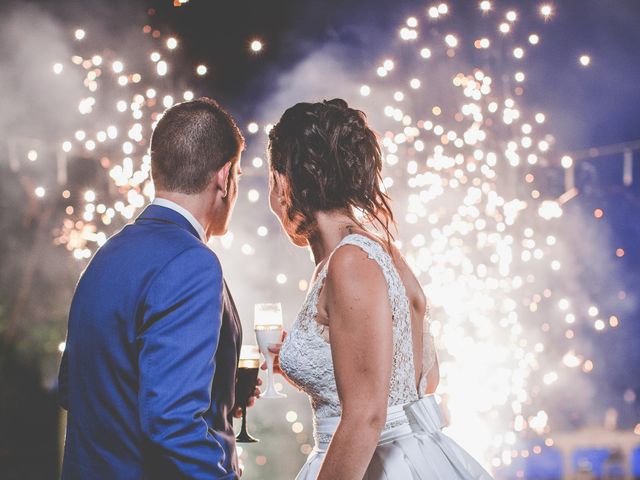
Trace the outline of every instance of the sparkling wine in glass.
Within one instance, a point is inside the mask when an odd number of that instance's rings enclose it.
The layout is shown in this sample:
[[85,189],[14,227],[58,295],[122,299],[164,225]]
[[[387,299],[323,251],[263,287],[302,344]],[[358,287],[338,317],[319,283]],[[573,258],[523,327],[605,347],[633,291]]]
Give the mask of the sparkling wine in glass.
[[280,303],[255,304],[255,311],[254,326],[259,349],[262,354],[265,358],[267,365],[267,386],[265,390],[261,395],[261,398],[284,398],[287,396],[276,391],[274,384],[274,378],[273,367],[275,355],[269,351],[269,345],[276,345],[281,342],[283,329],[283,323],[282,308]]
[[257,385],[260,360],[260,353],[257,345],[242,345],[237,371],[236,384],[236,403],[242,408],[242,419],[241,430],[236,439],[237,442],[248,443],[254,443],[260,441],[248,434],[246,420],[247,402],[251,397]]

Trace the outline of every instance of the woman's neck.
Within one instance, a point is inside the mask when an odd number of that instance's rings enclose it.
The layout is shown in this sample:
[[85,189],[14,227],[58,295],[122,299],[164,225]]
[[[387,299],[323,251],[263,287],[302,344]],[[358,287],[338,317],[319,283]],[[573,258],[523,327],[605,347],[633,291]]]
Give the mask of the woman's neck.
[[352,233],[356,233],[363,230],[346,212],[318,212],[316,215],[316,231],[310,236],[308,240],[316,266],[323,262],[330,253],[333,252],[343,238]]

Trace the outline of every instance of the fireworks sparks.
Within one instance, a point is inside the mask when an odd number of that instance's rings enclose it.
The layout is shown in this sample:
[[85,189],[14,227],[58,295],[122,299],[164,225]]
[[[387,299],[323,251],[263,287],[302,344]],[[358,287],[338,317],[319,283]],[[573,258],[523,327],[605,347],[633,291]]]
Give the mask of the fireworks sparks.
[[540,12],[542,16],[546,19],[548,19],[553,13],[553,8],[550,4],[545,4],[540,7]]
[[253,53],[257,53],[263,50],[263,43],[259,40],[253,40],[250,45],[250,49]]
[[[389,58],[376,68],[377,83],[360,86],[360,96],[371,97],[372,110],[381,103],[384,116],[392,121],[382,139],[386,163],[384,184],[398,205],[406,201],[401,231],[407,241],[401,246],[411,266],[417,273],[434,308],[433,331],[446,351],[442,363],[442,392],[447,394],[452,420],[450,432],[478,456],[489,453],[494,468],[512,463],[512,448],[520,435],[550,433],[550,420],[546,410],[525,413],[536,400],[534,393],[562,382],[566,372],[556,368],[544,371],[546,349],[543,339],[550,334],[552,324],[539,322],[538,315],[551,313],[546,303],[561,294],[547,286],[562,270],[556,237],[548,233],[563,212],[561,202],[543,198],[535,186],[535,175],[527,168],[544,161],[553,150],[554,138],[543,130],[546,118],[543,112],[528,112],[518,99],[524,94],[526,48],[511,43],[510,32],[529,23],[522,12],[509,10],[499,15],[495,28],[496,36],[472,39],[451,31],[439,38],[445,48],[435,51],[424,46],[417,49],[420,57],[447,64],[452,49],[475,48],[485,50],[507,48],[516,62],[512,67],[513,86],[498,89],[491,74],[503,74],[474,68],[453,74],[454,105],[430,105],[431,115],[424,115],[423,102],[414,92],[424,83],[434,84],[433,79],[414,77],[408,81],[411,91],[394,89],[402,79],[388,77],[396,63]],[[399,33],[408,48],[423,35],[437,45],[438,39],[419,29],[417,19],[409,17]],[[594,363],[572,347],[560,359],[567,370],[591,371]],[[590,312],[575,311],[569,299],[563,299],[555,315],[570,325]],[[529,190],[520,197],[499,181],[513,169]],[[496,429],[480,420],[485,411],[501,412],[503,429]],[[441,21],[449,9],[431,5],[426,14],[431,21]],[[554,14],[551,5],[541,5],[539,11],[545,20]],[[489,1],[478,4],[483,16],[495,9]],[[608,326],[600,317],[592,320],[593,329],[600,331]],[[539,32],[525,36],[532,47],[540,43]],[[566,169],[573,167],[572,158],[564,155],[559,163]],[[574,330],[566,329],[563,339],[574,339]],[[585,67],[589,62],[587,55],[579,61]],[[416,68],[411,64],[402,66],[404,71]],[[413,58],[398,53],[397,58]],[[541,325],[537,332],[531,325]]]
[[167,39],[166,44],[167,48],[171,50],[177,48],[178,44],[177,38],[171,37]]
[[[83,128],[76,130],[71,139],[65,140],[59,145],[63,153],[76,152],[80,155],[89,154],[101,159],[100,164],[107,172],[118,192],[116,201],[109,195],[101,201],[101,194],[91,188],[82,194],[65,189],[62,196],[67,201],[82,202],[82,205],[68,205],[65,210],[69,218],[63,222],[56,242],[65,245],[77,260],[89,258],[92,252],[106,241],[110,226],[132,218],[136,212],[153,196],[153,187],[150,181],[150,157],[144,154],[152,128],[164,109],[174,104],[174,96],[154,85],[154,78],[161,78],[169,73],[169,64],[156,50],[150,53],[144,83],[142,73],[128,70],[126,63],[109,52],[104,54],[74,55],[71,61],[85,72],[84,86],[90,91],[79,101],[78,112],[84,116],[91,116],[97,103],[104,103],[112,100],[93,94],[101,84],[106,89],[108,82],[115,85],[121,90],[120,98],[112,104],[118,117],[111,118],[111,122],[90,131]],[[174,50],[178,44],[177,38],[171,37],[164,42],[169,50]],[[86,32],[80,29],[75,32],[75,39],[80,40],[85,39]],[[62,74],[62,64],[55,64],[53,73]],[[202,65],[197,67],[197,73],[203,76],[206,72],[206,67]],[[182,96],[186,99],[194,98],[193,92],[186,90]],[[40,197],[45,195],[44,188],[40,187],[34,193]],[[106,118],[111,115],[102,115],[98,122]],[[117,215],[123,220],[116,220]]]

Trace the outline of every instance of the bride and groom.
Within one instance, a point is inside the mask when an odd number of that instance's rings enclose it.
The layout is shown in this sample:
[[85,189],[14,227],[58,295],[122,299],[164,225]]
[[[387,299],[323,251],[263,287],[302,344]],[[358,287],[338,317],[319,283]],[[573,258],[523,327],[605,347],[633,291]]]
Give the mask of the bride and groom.
[[[79,280],[70,310],[67,340],[59,375],[60,402],[68,412],[62,478],[67,479],[234,479],[240,477],[232,423],[239,410],[235,402],[236,371],[242,336],[241,324],[218,258],[206,245],[210,237],[225,234],[237,197],[244,140],[232,117],[213,100],[203,98],[174,106],[166,111],[156,126],[151,141],[151,162],[156,198],[135,221],[116,234],[96,253]],[[392,242],[393,214],[381,185],[381,150],[364,114],[339,99],[317,103],[300,103],[287,110],[269,135],[270,207],[294,245],[310,248],[316,265],[309,292],[290,332],[281,345],[274,348],[282,375],[310,396],[313,411],[315,446],[297,478],[303,479],[491,479],[488,473],[453,441],[441,433],[442,419],[433,395],[439,379],[437,359],[427,323],[428,309],[422,288]]]

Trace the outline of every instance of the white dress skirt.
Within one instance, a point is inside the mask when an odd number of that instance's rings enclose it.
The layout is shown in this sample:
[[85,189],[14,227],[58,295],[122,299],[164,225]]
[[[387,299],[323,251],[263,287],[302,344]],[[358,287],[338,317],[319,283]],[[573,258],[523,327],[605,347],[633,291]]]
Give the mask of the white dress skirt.
[[[363,480],[492,480],[491,476],[462,448],[454,441],[442,432],[443,420],[439,406],[433,396],[427,396],[411,403],[389,407],[387,415],[387,424],[392,426],[383,430]],[[329,443],[316,441],[316,445],[295,480],[315,480],[319,472]],[[318,418],[315,427],[316,440],[319,433],[322,438],[327,438],[334,433],[341,417]]]

